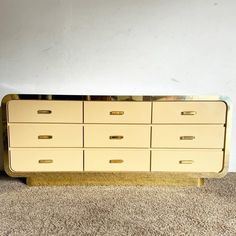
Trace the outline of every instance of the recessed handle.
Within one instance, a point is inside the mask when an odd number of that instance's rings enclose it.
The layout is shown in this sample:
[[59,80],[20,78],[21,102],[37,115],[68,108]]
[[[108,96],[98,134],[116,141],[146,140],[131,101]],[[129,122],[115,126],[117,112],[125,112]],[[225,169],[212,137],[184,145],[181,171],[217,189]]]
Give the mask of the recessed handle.
[[124,111],[110,111],[110,115],[124,115]]
[[179,164],[193,164],[194,161],[192,160],[181,160],[180,159]]
[[113,159],[108,161],[110,162],[108,163],[113,163],[117,164],[122,163],[125,161],[121,159]]
[[180,136],[179,139],[182,140],[194,140],[195,138],[195,136]]
[[38,110],[37,113],[40,114],[51,114],[53,112],[50,110]]
[[40,135],[39,134],[38,139],[52,139],[54,137],[51,135]]
[[124,138],[124,136],[120,135],[115,135],[113,136],[109,136],[109,140],[110,139],[120,140]]
[[182,110],[181,115],[195,115],[198,113],[195,111],[183,111]]
[[48,164],[53,163],[53,160],[51,159],[42,159],[38,160],[38,163],[43,164]]

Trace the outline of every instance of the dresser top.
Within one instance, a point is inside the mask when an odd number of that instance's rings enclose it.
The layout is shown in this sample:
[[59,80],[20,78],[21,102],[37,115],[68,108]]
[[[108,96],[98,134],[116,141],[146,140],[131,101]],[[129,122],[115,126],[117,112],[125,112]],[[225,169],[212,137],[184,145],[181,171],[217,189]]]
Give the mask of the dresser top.
[[19,100],[23,99],[30,100],[67,100],[88,101],[175,101],[194,100],[198,101],[207,100],[219,100],[224,101],[228,104],[230,101],[228,97],[226,96],[202,96],[192,95],[194,96],[188,95],[156,95],[152,96],[140,95],[89,95],[56,95],[50,94],[52,95],[46,94],[9,94],[5,96],[4,96],[2,100],[2,104],[5,104],[7,101],[12,100]]

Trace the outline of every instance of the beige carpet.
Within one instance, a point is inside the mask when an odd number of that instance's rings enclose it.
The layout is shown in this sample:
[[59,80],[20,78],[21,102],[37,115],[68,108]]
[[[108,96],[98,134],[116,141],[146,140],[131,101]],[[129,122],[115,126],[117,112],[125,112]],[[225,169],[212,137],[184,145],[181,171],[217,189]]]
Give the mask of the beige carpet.
[[28,187],[18,179],[14,179],[4,176],[0,176],[0,235],[73,235],[107,235],[111,236],[120,235],[202,235],[229,235],[236,236],[236,173],[231,173],[222,179],[208,180],[203,188],[189,187],[182,188],[172,187],[113,187],[115,186],[103,187],[95,186],[89,187],[82,186],[70,187]]

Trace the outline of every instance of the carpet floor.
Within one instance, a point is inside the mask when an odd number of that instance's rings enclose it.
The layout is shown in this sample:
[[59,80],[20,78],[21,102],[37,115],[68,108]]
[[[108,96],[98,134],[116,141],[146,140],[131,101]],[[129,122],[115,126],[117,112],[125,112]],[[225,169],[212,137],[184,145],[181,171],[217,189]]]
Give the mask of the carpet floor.
[[132,235],[203,235],[229,235],[236,236],[236,173],[230,173],[222,179],[215,179],[207,180],[204,186],[200,188],[194,187],[165,187],[115,186],[98,186],[36,187],[28,187],[21,180],[8,177],[4,175],[0,176],[0,235],[20,235],[24,236],[31,235],[103,235],[111,236]]

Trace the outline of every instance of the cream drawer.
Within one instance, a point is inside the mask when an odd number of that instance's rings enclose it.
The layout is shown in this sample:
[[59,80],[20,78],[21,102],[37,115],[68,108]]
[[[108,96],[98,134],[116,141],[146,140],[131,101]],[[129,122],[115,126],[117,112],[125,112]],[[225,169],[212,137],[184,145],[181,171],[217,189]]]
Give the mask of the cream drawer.
[[8,129],[10,140],[9,138],[10,147],[82,147],[83,132],[82,131],[82,125],[74,124],[9,124]]
[[152,128],[152,147],[161,148],[224,148],[224,132],[225,130],[223,125],[154,125]]
[[39,148],[41,149],[33,148],[13,148],[9,151],[10,163],[10,169],[15,172],[37,172],[68,171],[83,171],[83,150],[74,148]]
[[226,115],[226,105],[224,102],[218,101],[207,102],[203,101],[193,102],[186,101],[184,102],[153,102],[153,123],[217,123],[221,124],[225,123]]
[[39,122],[48,123],[52,122],[69,123],[82,123],[82,115],[83,117],[82,108],[82,101],[60,101],[38,100],[12,100],[7,103],[8,118],[8,122]]
[[223,167],[223,151],[215,150],[178,150],[158,150],[152,151],[151,162],[151,171],[161,171],[182,172],[220,172]]
[[85,150],[85,156],[84,161],[85,171],[150,171],[150,151],[146,150],[116,150],[112,149],[108,150],[102,149],[95,149],[91,150]]
[[150,127],[143,125],[86,125],[84,128],[84,146],[87,147],[134,147],[138,148],[145,147],[150,147]]
[[87,123],[151,123],[151,102],[118,102],[116,101],[112,102],[106,101],[108,102],[94,101],[96,102],[88,101],[84,103],[84,122]]

